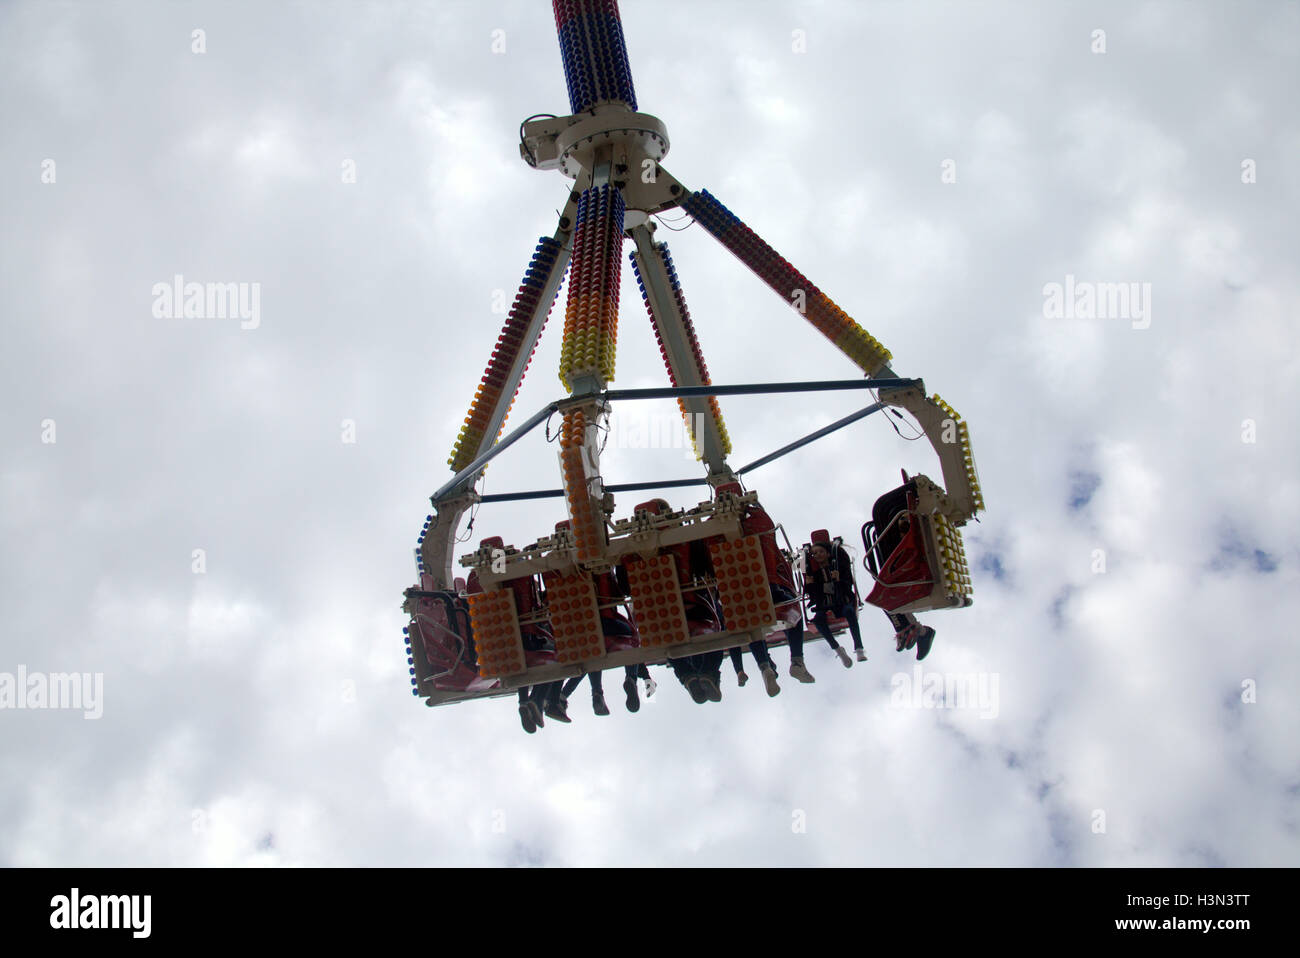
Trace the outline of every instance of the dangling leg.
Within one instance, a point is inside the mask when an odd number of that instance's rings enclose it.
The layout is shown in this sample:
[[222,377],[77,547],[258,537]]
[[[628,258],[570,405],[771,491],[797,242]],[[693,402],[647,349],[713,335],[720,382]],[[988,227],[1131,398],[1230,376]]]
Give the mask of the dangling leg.
[[805,684],[816,681],[804,666],[803,649],[803,634],[804,628],[800,604],[795,601],[795,592],[783,586],[769,585],[774,605],[786,607],[784,612],[779,612],[778,616],[785,619],[786,627],[785,632],[790,653],[790,675]]
[[803,648],[803,623],[801,621],[786,630],[791,659],[789,674],[800,682],[806,684],[815,682],[815,678],[809,673],[804,663]]
[[700,673],[701,669],[700,656],[690,656],[669,660],[669,665],[676,676],[696,704],[703,704],[709,700],[709,693]]
[[897,614],[886,611],[885,613],[895,632],[896,642],[896,651],[901,652],[915,644],[915,632],[916,618],[909,613]]
[[834,638],[829,627],[827,610],[821,610],[813,617],[813,624],[840,660],[846,669],[852,666],[852,660],[848,654]]
[[585,674],[581,674],[570,678],[563,683],[561,692],[562,698],[566,701],[571,694],[585,678]]
[[851,601],[843,606],[840,611],[841,616],[847,621],[858,661],[866,661],[867,658],[861,636],[860,626],[855,602]]
[[653,696],[658,685],[651,676],[645,663],[640,663],[637,667],[636,676],[643,679],[646,684],[646,697],[649,698]]
[[602,672],[594,671],[588,674],[592,693],[593,711],[596,716],[608,716],[610,712],[603,695],[603,683]]
[[634,666],[625,666],[625,676],[623,687],[627,696],[626,707],[629,712],[638,712],[640,705],[637,686],[638,671],[645,669],[644,663]]
[[770,656],[766,641],[759,639],[749,644],[749,648],[759,666],[767,694],[771,697],[779,694],[780,690],[777,680],[776,670]]
[[562,698],[562,690],[563,682],[558,680],[540,687],[541,693],[536,700],[544,703],[543,711],[546,716],[567,724],[572,720],[568,716]]
[[519,712],[522,726],[527,733],[532,734],[539,728],[544,727],[544,722],[540,708],[530,695],[530,690],[527,686],[518,688]]
[[742,687],[748,682],[748,677],[744,670],[742,654],[740,647],[732,647],[728,652],[737,676],[738,687]]
[[721,650],[705,653],[697,657],[699,661],[699,684],[703,687],[707,701],[720,702],[722,698],[720,683],[721,667],[725,652]]
[[923,659],[928,655],[933,643],[935,631],[932,627],[922,625],[911,613],[896,614],[885,612],[896,632],[896,649],[900,652],[917,646],[917,660]]

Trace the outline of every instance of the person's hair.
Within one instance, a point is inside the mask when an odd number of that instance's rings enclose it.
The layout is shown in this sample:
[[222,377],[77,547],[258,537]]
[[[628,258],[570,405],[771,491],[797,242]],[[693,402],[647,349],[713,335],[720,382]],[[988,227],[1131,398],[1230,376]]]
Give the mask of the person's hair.
[[830,542],[823,540],[819,540],[812,543],[813,548],[821,547],[829,553],[832,551],[832,546]]

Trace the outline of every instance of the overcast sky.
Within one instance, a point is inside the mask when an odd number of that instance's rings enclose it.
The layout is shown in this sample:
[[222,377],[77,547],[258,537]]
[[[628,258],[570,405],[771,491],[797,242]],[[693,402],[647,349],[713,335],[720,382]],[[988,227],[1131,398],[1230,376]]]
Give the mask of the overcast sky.
[[[924,675],[981,676],[995,708],[927,708],[897,701],[915,658],[896,653],[883,614],[862,613],[870,660],[845,671],[820,641],[808,647],[811,687],[784,676],[776,700],[724,671],[724,702],[697,707],[663,668],[656,696],[631,716],[609,676],[610,718],[593,717],[585,685],[572,698],[573,723],[526,736],[510,699],[428,710],[408,692],[400,593],[416,580],[411,550],[503,318],[492,310],[495,290],[512,299],[539,236],[552,233],[569,181],[527,168],[516,151],[520,119],[569,109],[549,3],[5,3],[0,12],[0,673],[102,672],[101,718],[73,710],[0,709],[0,865],[842,864],[847,865],[1276,865],[1300,863],[1300,656],[1297,652],[1300,243],[1300,10],[1295,3],[622,2],[639,108],[663,119],[673,144],[664,166],[691,189],[707,188],[892,351],[899,374],[920,377],[969,420],[988,511],[966,530],[975,606],[925,617],[939,632]],[[856,377],[856,368],[698,226],[674,212],[657,235],[668,240],[715,383]],[[796,540],[823,526],[850,540],[902,468],[941,478],[931,449],[877,415],[751,475],[748,483]],[[737,466],[867,403],[865,395],[724,401]],[[154,286],[184,281],[259,284],[258,321],[160,315]],[[616,387],[667,383],[651,329],[625,257]],[[1050,316],[1045,286],[1138,283],[1144,317]],[[536,434],[492,465],[485,492],[559,485],[554,449]],[[522,545],[549,531],[563,507],[554,501],[480,510],[472,533]],[[692,476],[700,468],[677,450],[625,450],[612,441],[603,459],[609,482]],[[563,291],[510,422],[556,397]],[[636,416],[673,416],[669,403],[616,409],[616,433]],[[701,492],[672,490],[675,506],[694,505]]]

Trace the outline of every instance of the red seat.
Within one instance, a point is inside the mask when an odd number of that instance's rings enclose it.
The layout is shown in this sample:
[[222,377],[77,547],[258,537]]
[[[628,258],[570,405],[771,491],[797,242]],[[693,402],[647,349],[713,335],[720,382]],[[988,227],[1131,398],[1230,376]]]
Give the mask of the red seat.
[[525,663],[528,668],[545,665],[554,664],[556,657],[556,653],[552,650],[528,650],[526,649],[524,653]]
[[[670,554],[675,557],[688,627],[692,638],[722,630],[714,602],[710,600],[706,592],[696,589],[689,589],[694,575],[706,574],[708,570],[691,567],[692,542],[686,542],[663,548],[660,554]],[[634,511],[645,511],[654,516],[670,509],[669,505],[664,499],[655,499],[637,505]]]
[[606,649],[609,653],[639,647],[639,641],[634,623],[620,611],[619,606],[626,608],[627,594],[618,576],[618,568],[607,572],[595,574],[595,585]]
[[917,500],[915,480],[906,480],[903,485],[880,497],[873,507],[872,521],[869,525],[871,540],[864,531],[864,545],[868,550],[868,565],[877,579],[866,601],[888,611],[892,611],[930,594],[936,578],[926,555],[921,523],[916,515]]
[[466,690],[479,679],[476,657],[467,608],[463,599],[449,592],[442,592],[418,598],[411,628],[418,636],[433,675],[433,683],[436,689],[460,691]]
[[692,587],[694,577],[707,571],[692,564],[692,543],[685,542],[668,547],[662,551],[675,557],[687,623],[692,638],[723,629],[718,617],[716,606],[707,590]]

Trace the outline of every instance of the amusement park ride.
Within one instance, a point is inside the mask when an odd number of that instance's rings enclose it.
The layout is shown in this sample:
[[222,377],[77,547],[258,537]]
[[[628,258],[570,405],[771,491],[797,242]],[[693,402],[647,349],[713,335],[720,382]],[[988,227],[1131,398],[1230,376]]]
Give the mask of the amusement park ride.
[[[739,480],[753,469],[888,406],[906,410],[924,431],[940,461],[943,485],[919,474],[879,498],[861,533],[872,587],[865,601],[896,615],[971,605],[971,587],[960,528],[984,508],[966,424],[938,395],[927,398],[922,380],[897,377],[886,349],[707,191],[691,191],[660,165],[670,146],[664,122],[638,110],[616,0],[552,0],[572,115],[530,118],[521,125],[520,154],[533,169],[558,171],[574,181],[554,234],[539,241],[448,461],[455,476],[436,492],[416,550],[419,585],[405,590],[406,644],[413,692],[431,706],[502,695],[603,669],[659,663],[765,640],[775,646],[803,622],[802,553],[778,542],[776,526]],[[690,215],[847,356],[866,378],[827,382],[714,386],[711,382],[667,245],[655,240],[653,216],[676,207]],[[675,397],[706,473],[698,479],[604,485],[598,449],[612,402]],[[874,403],[737,470],[727,463],[731,447],[717,397],[829,390],[876,390]],[[625,237],[632,241],[631,260],[667,369],[672,388],[613,390],[621,253]],[[563,497],[567,511],[552,533],[518,550],[493,537],[459,560],[468,578],[456,578],[452,564],[463,514],[482,503]],[[489,461],[555,414],[561,417],[558,440],[562,488],[482,496],[474,490]],[[567,270],[569,277],[559,375],[569,395],[546,406],[506,436],[502,429]],[[710,500],[678,511],[656,498],[615,519],[613,493],[707,483]]]

